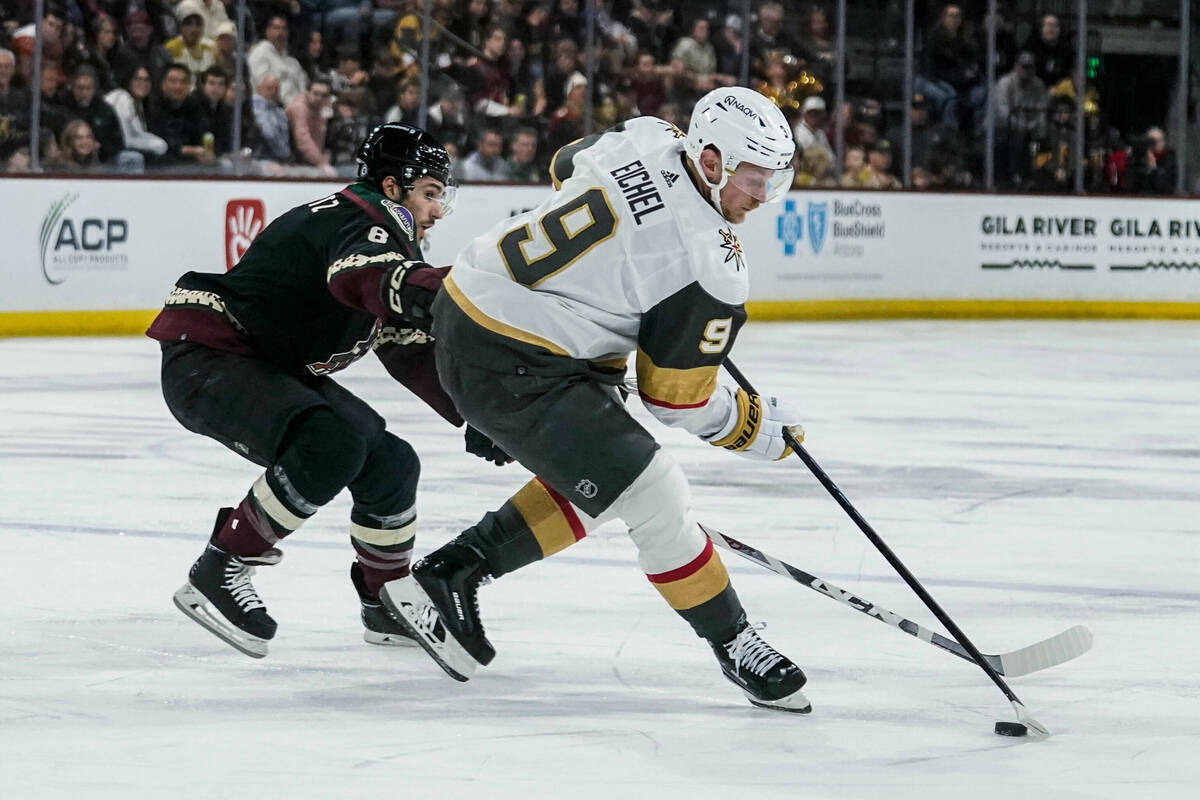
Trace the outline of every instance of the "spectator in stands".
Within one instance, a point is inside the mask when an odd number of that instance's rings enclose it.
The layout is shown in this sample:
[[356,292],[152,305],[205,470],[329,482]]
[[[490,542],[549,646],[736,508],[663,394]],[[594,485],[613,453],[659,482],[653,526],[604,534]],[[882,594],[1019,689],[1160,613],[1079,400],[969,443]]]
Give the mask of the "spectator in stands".
[[515,182],[542,182],[545,178],[537,164],[537,147],[538,139],[537,132],[531,128],[525,127],[517,130],[513,138],[510,149],[510,155],[506,162],[506,174],[507,180]]
[[380,50],[371,66],[366,83],[369,111],[374,116],[382,116],[398,101],[401,85],[407,77],[400,65],[388,50]]
[[298,61],[288,53],[288,22],[284,16],[276,14],[271,16],[267,23],[263,39],[251,47],[247,59],[249,66],[251,83],[257,86],[265,75],[270,74],[279,80],[279,97],[285,107],[304,93],[309,81]]
[[193,82],[197,81],[199,75],[216,61],[216,44],[204,35],[205,18],[199,0],[180,0],[175,9],[179,24],[179,35],[165,43],[164,47],[175,63],[180,63],[187,67],[193,77]]
[[213,65],[202,72],[197,82],[198,86],[192,97],[192,102],[199,108],[200,126],[203,132],[212,135],[213,153],[217,156],[228,154],[232,149],[232,139],[233,117],[232,108],[226,100],[228,77],[220,67]]
[[95,69],[97,76],[97,92],[106,93],[116,87],[117,81],[113,66],[118,46],[118,33],[115,21],[105,14],[98,14],[92,26],[92,43],[88,53],[87,62]]
[[1034,157],[1034,188],[1041,191],[1065,192],[1070,190],[1073,182],[1074,125],[1075,101],[1069,97],[1059,96],[1051,100],[1049,122],[1038,142]]
[[326,40],[327,47],[335,51],[344,45],[354,50],[359,50],[364,21],[369,18],[371,10],[370,0],[321,0],[312,16],[312,22],[314,29],[322,31]]
[[841,187],[859,189],[868,187],[872,174],[871,170],[866,161],[866,152],[862,146],[848,146],[845,151],[843,170],[838,183]]
[[67,112],[71,117],[83,120],[88,123],[89,131],[98,145],[98,160],[105,163],[114,162],[124,146],[122,130],[118,119],[114,110],[97,91],[97,78],[95,70],[89,65],[82,65],[70,82],[70,91],[65,95],[63,104]]
[[508,95],[511,99],[517,117],[541,117],[545,112],[546,103],[544,89],[539,78],[542,68],[540,64],[535,64],[531,59],[524,40],[513,37],[508,42],[507,55],[509,78]]
[[458,151],[462,150],[468,137],[467,118],[463,105],[463,92],[456,84],[448,84],[442,92],[437,103],[430,107],[427,114],[426,130],[445,146],[451,145]]
[[95,171],[100,170],[99,145],[88,123],[81,119],[74,119],[66,124],[60,136],[60,147],[64,158],[63,167],[66,172]]
[[1166,135],[1162,128],[1152,127],[1147,130],[1143,139],[1135,149],[1130,184],[1132,192],[1140,194],[1170,194],[1174,189],[1176,177],[1175,154],[1167,149]]
[[1061,35],[1061,25],[1058,17],[1053,14],[1044,14],[1041,19],[1038,29],[1029,36],[1022,49],[1032,52],[1037,60],[1037,74],[1045,86],[1052,87],[1071,74],[1074,67],[1074,49]]
[[551,36],[556,40],[569,39],[581,47],[585,44],[586,31],[584,18],[581,12],[579,0],[555,0],[553,9],[549,16],[549,24]]
[[674,10],[661,0],[633,0],[635,6],[629,17],[629,31],[635,37],[637,50],[651,53],[656,63],[665,63],[668,58],[670,44],[678,38],[679,34]]
[[[542,83],[546,101],[546,108],[552,112],[561,106],[565,98],[563,90],[570,76],[582,70],[582,65],[579,59],[579,47],[573,40],[567,39],[556,40],[553,48],[554,56],[553,63],[546,65]],[[655,61],[651,56],[651,65]]]
[[[41,26],[43,63],[50,61],[61,64],[64,57],[63,32],[66,20],[66,12],[55,4],[47,3],[44,8]],[[15,30],[12,35],[11,48],[16,58],[17,72],[27,84],[31,81],[33,58],[36,42],[37,26],[32,22]]]
[[[204,23],[202,35],[207,38],[215,41],[221,29],[224,25],[232,23],[222,0],[195,0],[199,6],[203,17]],[[231,71],[225,74],[232,75]]]
[[329,76],[332,82],[332,86],[335,94],[339,94],[346,89],[363,87],[367,84],[369,77],[367,73],[363,68],[356,48],[352,45],[342,44],[338,49],[337,67]]
[[149,71],[144,66],[136,66],[124,79],[121,86],[109,92],[105,97],[105,101],[112,106],[120,124],[125,148],[141,153],[146,162],[150,162],[166,153],[168,144],[160,137],[147,131],[146,101],[150,94],[152,85]]
[[42,65],[41,88],[41,127],[49,127],[56,138],[60,135],[64,127],[71,117],[64,104],[61,90],[63,83],[63,74],[59,64],[51,61],[45,61]]
[[835,60],[836,46],[827,13],[822,7],[815,5],[809,8],[802,19],[800,45],[812,60],[806,67],[824,86],[832,86],[836,70]]
[[644,115],[657,116],[662,105],[668,101],[669,93],[665,80],[666,68],[656,64],[653,55],[648,52],[640,52],[637,57],[634,69],[629,79],[638,112]]
[[397,103],[387,110],[384,116],[384,122],[398,122],[415,126],[419,118],[420,85],[416,79],[407,79],[401,85]]
[[588,87],[588,81],[583,74],[577,72],[569,77],[564,88],[565,98],[562,105],[554,111],[547,123],[547,144],[549,152],[553,153],[562,147],[583,136],[583,108]]
[[312,81],[305,92],[296,96],[285,108],[292,137],[293,151],[298,163],[314,167],[327,175],[337,174],[331,163],[330,153],[325,146],[328,124],[325,116],[332,94],[331,81],[327,78],[317,78]]
[[718,36],[714,43],[718,59],[718,72],[732,76],[740,76],[745,45],[743,34],[743,22],[741,17],[731,13],[726,18]]
[[818,96],[812,96],[805,99],[801,107],[801,116],[793,131],[797,151],[802,152],[811,147],[818,147],[826,151],[828,162],[833,163],[835,157],[827,135],[825,129],[827,119],[826,106],[824,99]]
[[917,91],[925,95],[931,102],[939,119],[947,124],[965,128],[979,119],[978,113],[986,100],[986,88],[980,81],[980,52],[974,41],[967,35],[960,6],[951,3],[943,6],[938,22],[927,37],[922,53],[922,66],[915,83]]
[[16,71],[16,57],[12,51],[0,47],[0,157],[6,157],[19,144],[28,142],[30,118],[30,96],[27,90],[14,87],[13,82]]
[[794,56],[781,51],[773,51],[767,55],[764,76],[765,80],[755,86],[756,91],[772,100],[784,113],[786,119],[793,119],[798,114],[803,102],[807,97],[820,94],[823,88],[822,84],[809,73],[802,70]]
[[257,85],[251,103],[252,113],[257,133],[258,144],[253,155],[259,159],[284,164],[291,161],[290,134],[287,114],[279,100],[279,80],[269,73],[264,75]]
[[799,189],[826,188],[838,185],[832,174],[832,166],[829,153],[823,148],[819,146],[811,146],[797,153],[797,167],[792,187]]
[[167,143],[167,151],[161,160],[164,165],[199,164],[211,162],[213,155],[203,147],[203,118],[197,105],[189,102],[190,70],[181,64],[171,64],[166,70],[161,81],[159,93],[152,105],[149,122],[149,130]]
[[163,47],[150,41],[153,31],[150,15],[144,9],[133,7],[127,15],[124,22],[125,42],[118,47],[113,59],[113,68],[118,75],[129,74],[137,66],[145,67],[156,85],[160,82],[167,67],[173,60]]
[[513,38],[521,40],[524,44],[528,58],[531,64],[539,65],[538,70],[549,60],[553,40],[549,23],[549,11],[546,3],[541,0],[527,0],[523,16],[513,21]]
[[467,99],[467,105],[473,112],[488,118],[505,117],[511,115],[520,116],[522,109],[511,105],[508,93],[510,79],[506,55],[507,49],[507,35],[501,26],[493,26],[486,31],[481,53],[466,60],[457,72],[461,79]]
[[453,21],[448,27],[449,32],[463,43],[456,46],[455,54],[457,58],[468,59],[481,50],[488,31],[492,24],[489,0],[468,0],[463,10],[455,16]]
[[306,76],[310,80],[321,75],[328,75],[331,71],[330,55],[325,48],[326,37],[320,29],[310,31],[305,40],[305,44],[297,60]]
[[356,173],[356,152],[372,128],[371,119],[365,111],[367,93],[365,89],[360,87],[350,87],[337,94],[334,104],[334,113],[329,122],[326,143],[330,156],[330,161],[341,174],[351,176]]
[[230,20],[216,24],[213,37],[216,46],[215,57],[215,65],[220,67],[229,78],[232,83],[236,74],[236,28]]
[[878,139],[869,148],[867,154],[868,167],[871,173],[868,183],[868,188],[885,189],[899,189],[903,187],[897,178],[891,173],[892,157],[891,143],[885,139]]
[[501,182],[507,180],[507,166],[502,157],[503,139],[498,130],[488,129],[483,132],[477,150],[461,161],[461,176],[464,181],[473,182]]
[[719,85],[729,85],[732,81],[731,77],[717,75],[717,56],[715,48],[710,40],[710,23],[705,17],[699,17],[693,21],[689,35],[680,38],[676,43],[671,54],[672,64],[677,72],[690,86],[694,93],[698,94],[706,92]]
[[811,59],[788,28],[784,26],[784,6],[775,0],[769,0],[760,6],[758,23],[752,31],[750,44],[751,71],[756,75],[763,75],[767,57],[771,52],[781,52],[793,55],[802,66],[806,66]]
[[1018,55],[1012,70],[997,81],[994,93],[996,122],[997,171],[1001,179],[1019,185],[1029,176],[1029,148],[1031,141],[1040,136],[1044,126],[1049,97],[1047,88],[1036,73],[1036,57],[1030,51],[1022,51]]

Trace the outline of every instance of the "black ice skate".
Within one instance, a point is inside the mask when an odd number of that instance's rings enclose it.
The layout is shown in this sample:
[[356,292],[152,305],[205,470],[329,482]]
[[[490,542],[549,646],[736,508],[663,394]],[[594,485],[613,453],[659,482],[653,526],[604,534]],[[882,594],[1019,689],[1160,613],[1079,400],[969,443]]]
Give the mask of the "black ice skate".
[[261,658],[267,655],[269,641],[275,634],[278,625],[268,614],[251,581],[255,566],[267,566],[279,563],[283,553],[274,547],[259,556],[239,557],[218,546],[216,537],[233,509],[223,507],[218,514],[213,534],[204,552],[190,569],[187,583],[174,594],[174,604],[185,614],[236,649],[251,657]]
[[[417,642],[407,630],[384,606],[379,598],[370,596],[366,588],[361,565],[355,561],[351,567],[351,579],[359,598],[361,606],[361,618],[364,628],[364,641],[371,644],[390,646],[417,647]],[[411,578],[400,579],[411,580]]]
[[806,684],[806,676],[796,665],[765,642],[743,616],[733,639],[723,643],[709,641],[725,676],[742,689],[747,699],[755,706],[797,713],[810,713],[811,705],[800,689]]
[[482,557],[470,547],[451,542],[418,563],[412,569],[413,580],[403,579],[386,583],[380,593],[384,604],[414,635],[417,641],[450,676],[461,681],[467,681],[479,664],[487,665],[494,657],[495,651],[486,638],[478,616],[477,588],[489,581]]

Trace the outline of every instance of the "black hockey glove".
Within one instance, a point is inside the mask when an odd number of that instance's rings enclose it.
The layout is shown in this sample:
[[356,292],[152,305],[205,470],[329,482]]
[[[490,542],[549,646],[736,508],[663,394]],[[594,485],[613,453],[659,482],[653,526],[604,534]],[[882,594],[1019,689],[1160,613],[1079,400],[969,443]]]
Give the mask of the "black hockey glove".
[[513,462],[512,458],[484,434],[468,424],[465,431],[465,448],[467,452],[491,462],[497,466],[504,466]]
[[406,261],[394,269],[385,287],[385,300],[388,308],[395,321],[406,323],[427,333],[432,327],[431,305],[449,268],[435,268],[423,261]]

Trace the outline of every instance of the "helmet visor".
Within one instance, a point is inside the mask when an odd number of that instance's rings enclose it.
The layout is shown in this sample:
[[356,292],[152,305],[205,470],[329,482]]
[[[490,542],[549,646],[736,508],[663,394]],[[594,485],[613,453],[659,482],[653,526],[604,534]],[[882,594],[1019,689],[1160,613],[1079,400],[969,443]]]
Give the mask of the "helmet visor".
[[782,169],[774,169],[753,164],[744,161],[739,163],[736,169],[729,174],[728,183],[734,186],[760,203],[771,203],[780,200],[791,187],[795,171],[790,166]]
[[450,177],[443,187],[440,199],[443,217],[448,216],[453,212],[457,196],[458,186],[453,177]]

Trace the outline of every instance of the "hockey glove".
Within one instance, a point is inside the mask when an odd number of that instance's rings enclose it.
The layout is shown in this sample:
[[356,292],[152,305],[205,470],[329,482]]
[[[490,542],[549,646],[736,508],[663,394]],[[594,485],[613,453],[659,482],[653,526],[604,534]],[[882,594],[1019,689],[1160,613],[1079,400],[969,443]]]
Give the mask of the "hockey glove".
[[465,431],[465,448],[467,452],[482,458],[498,466],[504,466],[514,461],[511,457],[484,434],[468,424]]
[[410,324],[421,331],[428,332],[432,325],[431,305],[449,268],[436,268],[422,261],[404,261],[394,269],[384,288],[386,306],[393,318]]
[[735,395],[730,420],[709,440],[711,444],[733,451],[739,455],[758,460],[780,460],[792,452],[784,438],[785,427],[799,443],[805,438],[801,425],[793,421],[798,416],[793,410],[774,397],[764,397],[750,394],[739,388]]

